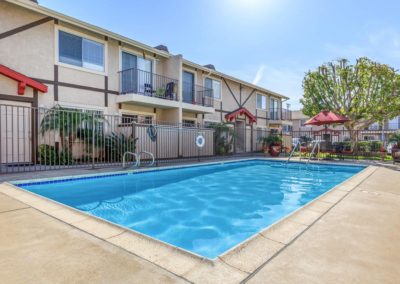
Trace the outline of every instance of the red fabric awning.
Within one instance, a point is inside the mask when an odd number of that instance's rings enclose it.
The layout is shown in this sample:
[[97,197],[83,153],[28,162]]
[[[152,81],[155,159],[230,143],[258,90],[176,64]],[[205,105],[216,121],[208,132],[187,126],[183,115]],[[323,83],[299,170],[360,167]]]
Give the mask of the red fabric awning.
[[225,119],[228,121],[232,121],[238,117],[238,116],[243,115],[244,115],[249,118],[251,124],[252,123],[256,122],[256,117],[249,111],[245,108],[243,107],[236,110],[225,115]]
[[341,115],[339,115],[327,110],[326,111],[322,111],[303,124],[308,125],[315,125],[319,126],[323,125],[339,123],[344,123],[351,120],[346,117]]
[[1,74],[10,78],[18,82],[18,94],[20,95],[24,95],[26,86],[28,86],[41,92],[46,93],[47,93],[48,89],[49,88],[45,85],[24,75],[13,70],[5,66],[0,64],[0,74]]

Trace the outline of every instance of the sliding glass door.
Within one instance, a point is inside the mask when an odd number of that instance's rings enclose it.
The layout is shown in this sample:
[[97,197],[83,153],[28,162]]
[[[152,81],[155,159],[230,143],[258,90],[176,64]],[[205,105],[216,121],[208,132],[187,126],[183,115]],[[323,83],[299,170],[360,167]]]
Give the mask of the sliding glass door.
[[184,71],[183,72],[183,100],[184,102],[192,104],[194,101],[194,74],[190,72]]
[[152,61],[126,52],[122,52],[122,59],[121,66],[122,64],[121,85],[122,93],[135,93],[146,94],[150,95],[153,93],[152,78]]

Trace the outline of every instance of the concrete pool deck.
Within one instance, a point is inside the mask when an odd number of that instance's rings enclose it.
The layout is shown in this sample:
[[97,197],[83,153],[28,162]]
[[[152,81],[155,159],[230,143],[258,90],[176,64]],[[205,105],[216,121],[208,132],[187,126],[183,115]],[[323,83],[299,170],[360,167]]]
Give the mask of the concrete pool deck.
[[0,185],[0,279],[14,283],[39,282],[120,282],[137,283],[158,282],[235,283],[242,282],[261,283],[395,283],[400,277],[400,261],[400,172],[382,167],[369,168],[279,223],[255,236],[251,241],[235,248],[212,263],[181,255],[181,253],[150,242],[118,227],[107,224],[41,199],[7,185]]

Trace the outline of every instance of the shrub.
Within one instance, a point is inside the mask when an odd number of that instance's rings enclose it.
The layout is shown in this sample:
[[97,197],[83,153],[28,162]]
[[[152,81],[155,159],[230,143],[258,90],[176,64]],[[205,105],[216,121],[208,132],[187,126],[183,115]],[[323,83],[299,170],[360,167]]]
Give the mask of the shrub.
[[360,141],[358,142],[357,143],[357,147],[358,151],[363,152],[370,152],[371,150],[371,143],[368,141]]
[[[105,152],[106,160],[112,162],[121,162],[123,158],[124,152],[131,152],[135,153],[136,149],[136,143],[138,139],[131,136],[127,136],[122,133],[116,133],[112,132],[112,133],[105,137]],[[133,158],[129,157],[129,160]]]
[[52,146],[45,144],[41,144],[39,147],[39,163],[45,165],[70,165],[74,163],[75,162],[73,158],[71,153],[68,151],[64,151],[58,152],[54,146]]
[[377,152],[381,151],[381,150],[383,147],[383,142],[381,141],[371,141],[371,146],[370,148],[372,152]]

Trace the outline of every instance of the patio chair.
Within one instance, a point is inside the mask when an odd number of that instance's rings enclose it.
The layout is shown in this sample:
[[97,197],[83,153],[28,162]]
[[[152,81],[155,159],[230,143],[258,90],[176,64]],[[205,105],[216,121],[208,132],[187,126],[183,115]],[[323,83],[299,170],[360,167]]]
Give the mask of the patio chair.
[[399,162],[400,164],[400,148],[392,148],[392,152],[393,164],[396,164],[394,163]]
[[342,143],[337,143],[334,145],[335,151],[334,149],[336,156],[339,158],[337,159],[344,160],[345,158],[346,157],[352,157],[353,161],[356,156],[353,154],[355,154],[353,150]]
[[165,91],[165,97],[166,99],[175,100],[175,94],[174,92],[175,84],[174,82],[171,82],[167,83]]
[[157,91],[153,90],[153,89],[152,85],[149,83],[145,83],[144,86],[144,94],[148,96],[153,96],[153,94]]

